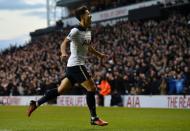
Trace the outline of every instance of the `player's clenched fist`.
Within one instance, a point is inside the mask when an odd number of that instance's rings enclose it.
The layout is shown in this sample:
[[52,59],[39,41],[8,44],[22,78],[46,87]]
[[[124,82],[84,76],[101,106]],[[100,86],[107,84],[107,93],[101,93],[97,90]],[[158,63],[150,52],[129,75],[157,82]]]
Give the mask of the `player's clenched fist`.
[[68,54],[66,53],[62,53],[60,57],[61,57],[61,60],[67,60],[68,58]]

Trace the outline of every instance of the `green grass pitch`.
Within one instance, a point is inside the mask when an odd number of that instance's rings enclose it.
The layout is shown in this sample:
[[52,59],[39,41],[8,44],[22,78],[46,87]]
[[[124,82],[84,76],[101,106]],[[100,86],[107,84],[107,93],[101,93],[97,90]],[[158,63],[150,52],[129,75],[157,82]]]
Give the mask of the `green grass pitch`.
[[133,108],[111,107],[98,107],[97,110],[99,116],[109,122],[109,125],[104,127],[92,126],[89,123],[89,113],[87,107],[71,107],[49,106],[43,106],[36,110],[33,115],[29,119],[26,114],[27,107],[23,106],[0,106],[0,131],[190,131],[190,109],[137,109]]

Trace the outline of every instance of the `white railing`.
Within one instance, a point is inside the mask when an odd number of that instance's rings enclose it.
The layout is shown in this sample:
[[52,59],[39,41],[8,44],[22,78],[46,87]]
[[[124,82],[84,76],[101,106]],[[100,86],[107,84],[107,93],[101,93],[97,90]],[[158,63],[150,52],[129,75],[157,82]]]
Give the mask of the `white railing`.
[[[156,95],[152,96],[148,95],[136,95],[132,96],[128,95],[124,95],[126,96],[122,96],[123,100],[123,105],[124,107],[133,108],[169,108],[186,109],[190,109],[190,95],[185,96],[181,95]],[[86,106],[86,99],[85,95],[62,95],[64,96],[59,96],[57,99],[57,105],[60,106]],[[0,105],[28,105],[30,100],[36,100],[40,98],[42,96],[0,96]],[[108,107],[110,106],[111,96],[106,96],[104,99],[104,106]]]

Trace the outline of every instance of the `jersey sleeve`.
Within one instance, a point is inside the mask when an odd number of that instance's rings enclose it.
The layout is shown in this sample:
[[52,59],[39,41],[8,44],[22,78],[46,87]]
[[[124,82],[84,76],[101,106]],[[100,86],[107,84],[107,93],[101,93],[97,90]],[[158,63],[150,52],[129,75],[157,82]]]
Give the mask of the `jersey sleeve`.
[[75,28],[71,29],[71,30],[67,37],[66,38],[71,41],[75,36],[76,38],[77,32],[78,34],[78,29],[76,28]]

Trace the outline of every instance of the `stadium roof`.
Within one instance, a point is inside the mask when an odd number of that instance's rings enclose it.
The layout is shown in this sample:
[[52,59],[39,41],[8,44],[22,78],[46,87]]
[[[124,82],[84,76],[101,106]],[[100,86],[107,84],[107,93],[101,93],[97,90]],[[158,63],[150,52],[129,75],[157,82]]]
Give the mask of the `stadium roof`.
[[[65,7],[66,5],[66,7],[75,5],[83,3],[83,4],[86,3],[88,0],[59,0],[56,4],[56,6]],[[86,2],[85,2],[85,1],[86,1]]]

